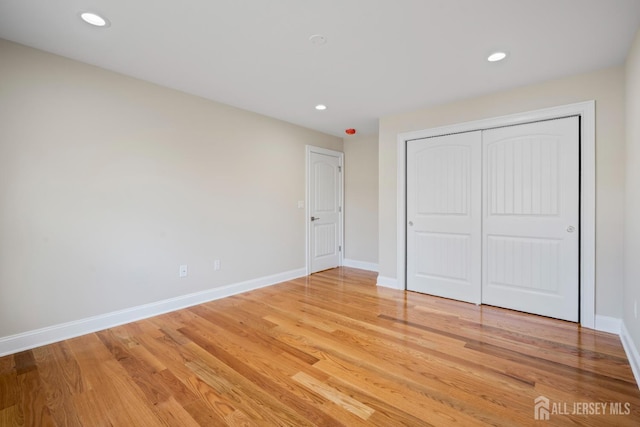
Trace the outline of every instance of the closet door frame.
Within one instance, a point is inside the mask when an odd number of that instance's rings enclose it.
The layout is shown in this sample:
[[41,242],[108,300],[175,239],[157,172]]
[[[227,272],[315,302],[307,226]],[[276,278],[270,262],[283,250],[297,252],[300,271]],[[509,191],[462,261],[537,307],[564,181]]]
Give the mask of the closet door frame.
[[497,127],[523,124],[538,121],[574,116],[580,116],[580,303],[580,324],[584,327],[595,329],[595,181],[595,100],[486,119],[398,134],[397,141],[397,259],[396,288],[406,289],[406,231],[407,223],[406,200],[406,151],[407,141],[455,133],[483,130]]

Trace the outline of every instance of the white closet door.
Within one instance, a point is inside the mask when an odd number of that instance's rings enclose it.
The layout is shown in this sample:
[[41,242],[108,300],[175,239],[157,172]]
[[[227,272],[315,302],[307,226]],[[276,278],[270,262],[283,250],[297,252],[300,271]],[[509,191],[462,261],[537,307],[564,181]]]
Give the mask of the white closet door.
[[480,304],[481,277],[481,131],[410,141],[407,145],[407,289],[430,294]]
[[482,303],[573,321],[579,320],[579,122],[577,117],[568,118],[483,131],[483,270]]

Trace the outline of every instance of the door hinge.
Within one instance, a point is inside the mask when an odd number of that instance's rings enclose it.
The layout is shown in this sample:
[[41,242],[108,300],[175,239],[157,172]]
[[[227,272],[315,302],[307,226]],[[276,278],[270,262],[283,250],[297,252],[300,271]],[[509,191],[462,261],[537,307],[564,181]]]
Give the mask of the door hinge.
[[342,172],[342,166],[338,166],[338,171],[341,172]]

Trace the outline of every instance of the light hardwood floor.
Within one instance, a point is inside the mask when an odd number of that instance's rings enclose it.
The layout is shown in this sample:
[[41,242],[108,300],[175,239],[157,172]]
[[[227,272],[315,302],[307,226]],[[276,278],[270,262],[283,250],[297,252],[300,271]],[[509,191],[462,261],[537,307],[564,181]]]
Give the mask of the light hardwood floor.
[[[377,425],[381,426],[566,425],[640,426],[640,395],[618,336],[580,328],[576,324],[485,306],[477,306],[419,294],[375,287],[375,274],[356,269],[340,268],[202,305],[0,358],[0,425],[173,426],[257,425],[324,426]],[[607,403],[603,415],[550,414],[550,421],[534,421],[534,401],[539,395],[550,399],[550,409],[565,411],[603,409],[588,403]],[[624,412],[630,407],[629,415],[611,415],[611,404]]]

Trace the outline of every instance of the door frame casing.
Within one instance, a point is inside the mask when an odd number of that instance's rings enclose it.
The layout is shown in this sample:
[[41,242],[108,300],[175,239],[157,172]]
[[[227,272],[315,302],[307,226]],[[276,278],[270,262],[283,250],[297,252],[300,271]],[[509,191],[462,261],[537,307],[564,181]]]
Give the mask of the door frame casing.
[[307,275],[311,274],[311,240],[310,235],[311,231],[310,222],[310,213],[311,181],[310,177],[311,169],[310,165],[311,157],[311,153],[323,154],[339,158],[339,165],[341,169],[339,176],[339,203],[340,209],[338,217],[338,244],[341,249],[339,252],[338,266],[342,266],[344,254],[343,230],[344,222],[344,153],[337,151],[310,145],[306,145],[305,148],[305,262],[306,264],[305,269]]
[[595,168],[595,100],[485,119],[398,134],[397,143],[397,288],[406,290],[406,141],[450,134],[521,124],[570,116],[580,116],[580,271],[580,324],[584,327],[595,329],[595,187],[596,183]]

